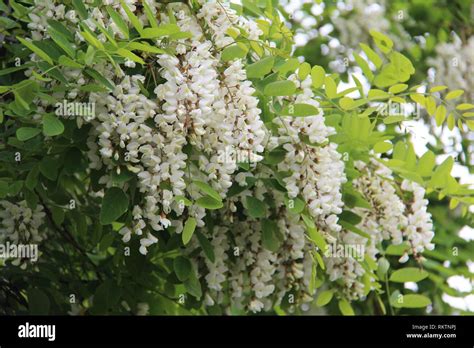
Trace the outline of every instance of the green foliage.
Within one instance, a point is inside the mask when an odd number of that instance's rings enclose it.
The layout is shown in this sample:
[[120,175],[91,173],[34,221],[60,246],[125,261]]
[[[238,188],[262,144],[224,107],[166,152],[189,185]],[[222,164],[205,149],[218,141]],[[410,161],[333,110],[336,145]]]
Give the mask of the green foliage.
[[103,225],[110,224],[115,221],[127,211],[128,209],[129,200],[126,194],[120,189],[116,187],[112,187],[106,192],[102,202],[102,206],[100,214],[100,220]]
[[[112,6],[103,7],[120,31],[120,36],[96,23],[95,31],[83,23],[79,32],[74,32],[56,20],[48,19],[47,38],[31,41],[26,27],[28,3],[11,2],[13,12],[3,13],[1,33],[17,39],[4,47],[3,67],[0,73],[0,198],[15,201],[26,200],[29,206],[42,205],[47,213],[45,228],[55,237],[44,244],[46,261],[38,264],[38,272],[0,265],[1,278],[12,279],[21,291],[20,299],[0,312],[42,314],[67,312],[71,307],[60,297],[70,293],[77,294],[83,307],[91,314],[122,314],[130,312],[120,304],[123,300],[135,309],[138,298],[148,298],[152,314],[209,314],[203,305],[204,284],[185,249],[195,242],[208,262],[215,263],[217,254],[213,238],[213,214],[229,203],[212,186],[198,178],[186,178],[186,183],[198,196],[183,194],[174,198],[175,204],[205,208],[208,219],[204,228],[198,226],[195,217],[187,216],[180,236],[173,225],[157,234],[159,241],[146,256],[140,254],[137,239],[131,239],[130,255],[124,256],[119,233],[123,227],[132,225],[133,207],[144,198],[137,186],[137,177],[123,165],[120,173],[88,168],[87,138],[91,125],[78,126],[75,120],[60,118],[49,109],[39,109],[35,99],[46,100],[51,106],[62,100],[54,94],[77,87],[82,93],[114,91],[116,81],[96,71],[98,65],[109,64],[117,69],[129,60],[140,65],[137,69],[148,69],[142,93],[153,95],[157,69],[156,54],[174,55],[179,40],[191,34],[181,31],[171,17],[168,24],[159,24],[147,3],[143,2],[148,27],[121,1],[127,20]],[[432,146],[421,157],[416,155],[410,137],[394,130],[408,119],[405,115],[384,115],[379,103],[414,103],[434,119],[438,127],[458,128],[462,133],[474,129],[473,104],[463,99],[467,91],[438,86],[429,89],[418,86],[423,59],[414,59],[414,52],[399,52],[389,35],[370,30],[371,42],[362,43],[352,55],[368,83],[368,89],[353,75],[331,73],[325,58],[306,53],[302,64],[292,52],[292,33],[281,20],[276,1],[242,1],[241,13],[255,18],[262,33],[259,41],[249,39],[244,29],[235,26],[227,34],[236,40],[218,53],[223,63],[242,58],[248,78],[252,80],[262,111],[261,117],[270,133],[274,132],[272,120],[282,117],[310,117],[324,112],[324,121],[336,131],[331,137],[345,161],[348,183],[343,190],[344,204],[349,208],[371,209],[373,205],[349,184],[360,176],[354,162],[378,158],[394,172],[394,188],[405,178],[420,184],[428,192],[436,233],[436,249],[424,253],[425,260],[412,261],[404,268],[398,262],[399,257],[411,250],[407,244],[381,246],[384,252],[376,262],[367,255],[357,261],[375,281],[366,280],[366,302],[349,302],[336,284],[332,287],[325,272],[324,253],[328,247],[328,237],[317,228],[304,200],[299,197],[290,200],[283,179],[289,175],[278,171],[278,165],[287,153],[282,146],[265,153],[261,165],[274,174],[272,179],[250,178],[244,186],[234,185],[229,189],[228,198],[262,183],[282,195],[285,209],[303,220],[306,237],[315,245],[310,254],[314,262],[311,286],[319,292],[315,305],[325,307],[330,314],[384,314],[389,310],[399,314],[422,314],[430,303],[435,314],[454,312],[441,298],[444,293],[454,296],[467,295],[450,288],[446,280],[449,276],[462,275],[473,279],[466,264],[474,251],[472,243],[456,236],[460,228],[473,222],[469,208],[474,204],[474,190],[453,176],[453,166],[460,159],[449,156],[441,163],[436,160],[443,151],[440,144]],[[241,216],[249,216],[260,228],[263,247],[273,253],[284,247],[284,237],[272,215],[275,207],[274,198],[248,196],[236,206]],[[320,107],[292,101],[302,91],[287,77],[294,72],[302,81],[309,76]],[[341,227],[364,238],[370,238],[370,232],[357,227],[362,217],[346,209],[339,217]],[[74,0],[67,7],[74,8],[82,21],[90,17],[90,6]],[[79,87],[65,72],[67,68],[82,72],[91,80]],[[404,282],[417,282],[420,292],[402,294]],[[352,76],[356,86],[341,90],[341,81]],[[298,134],[302,143],[316,149],[322,144],[312,144],[306,134]],[[207,154],[190,149],[190,166],[197,156]],[[182,306],[177,300],[184,292],[190,296]],[[438,36],[452,27],[443,21]],[[79,33],[86,40],[77,46],[74,36]],[[416,12],[428,6],[420,3],[409,8]],[[240,163],[240,172],[250,171],[250,164]],[[107,174],[110,180],[106,189],[100,179]],[[453,257],[453,247],[458,248],[459,257]],[[32,73],[29,79],[23,72],[28,69]],[[18,56],[23,65],[14,66]],[[17,153],[21,154],[21,161],[14,160]],[[36,60],[28,60],[31,53],[35,54]],[[447,259],[451,267],[442,266]],[[438,13],[435,5],[430,13]],[[409,28],[414,33],[422,29]]]

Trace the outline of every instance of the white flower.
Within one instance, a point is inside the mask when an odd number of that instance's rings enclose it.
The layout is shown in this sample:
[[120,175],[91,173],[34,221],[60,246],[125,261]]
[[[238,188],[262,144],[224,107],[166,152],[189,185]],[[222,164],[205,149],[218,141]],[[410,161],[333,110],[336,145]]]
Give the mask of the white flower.
[[133,68],[136,66],[135,62],[131,60],[127,59],[126,59],[124,64],[126,67]]
[[137,303],[137,306],[136,315],[141,316],[145,316],[149,314],[149,310],[150,308],[148,303],[140,302],[141,303]]

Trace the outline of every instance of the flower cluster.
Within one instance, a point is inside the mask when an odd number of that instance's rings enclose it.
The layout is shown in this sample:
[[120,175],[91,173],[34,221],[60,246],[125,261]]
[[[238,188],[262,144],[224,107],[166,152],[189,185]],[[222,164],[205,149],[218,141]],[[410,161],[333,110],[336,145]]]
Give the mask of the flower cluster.
[[[14,203],[5,200],[0,202],[0,206],[2,209],[0,211],[0,243],[4,243],[8,242],[16,245],[17,247],[21,244],[25,245],[32,244],[37,244],[43,241],[46,237],[45,231],[40,231],[41,224],[43,226],[45,214],[41,205],[37,205],[34,209],[30,208],[25,200],[15,203]],[[17,265],[21,263],[23,268],[27,265],[19,258],[12,261],[12,264]]]
[[[174,10],[181,30],[192,33],[192,38],[180,40],[176,55],[162,54],[156,57],[164,83],[158,85],[155,89],[156,99],[150,99],[141,94],[139,84],[144,82],[144,77],[139,75],[125,76],[110,95],[105,97],[100,93],[91,93],[88,101],[96,104],[97,116],[89,140],[91,168],[101,170],[102,164],[107,165],[107,173],[126,170],[138,174],[140,191],[144,194],[145,206],[135,206],[133,213],[135,222],[133,226],[126,226],[120,231],[127,242],[133,233],[142,236],[140,251],[145,254],[149,246],[157,242],[157,238],[150,232],[143,232],[147,225],[154,231],[159,231],[171,224],[176,227],[178,234],[182,229],[181,220],[167,218],[171,211],[178,216],[184,213],[184,207],[175,202],[175,197],[187,195],[195,200],[201,196],[189,183],[190,176],[207,182],[224,197],[232,182],[231,176],[237,169],[236,161],[222,161],[222,154],[228,151],[238,151],[243,154],[241,160],[261,160],[265,130],[259,116],[258,100],[253,96],[254,90],[246,79],[244,67],[240,59],[224,65],[214,51],[222,43],[223,29],[218,23],[224,15],[220,6],[210,3],[204,5],[197,17],[205,23],[199,23],[184,6],[174,6]],[[187,214],[196,218],[199,226],[203,226],[204,208],[193,206],[188,209]],[[185,145],[192,145],[196,152],[197,165],[193,167],[184,149]],[[108,173],[100,180],[107,185],[112,185],[111,177]],[[207,40],[207,35],[220,44]],[[201,24],[206,28],[206,32],[202,29]],[[188,164],[188,173],[184,172]]]
[[[311,214],[317,221],[323,231],[339,231],[340,227],[337,223],[337,215],[341,213],[343,204],[341,190],[341,186],[346,180],[344,172],[344,165],[341,154],[337,152],[336,145],[328,142],[328,137],[335,133],[334,129],[325,125],[324,118],[320,109],[319,114],[302,118],[287,116],[275,118],[274,122],[278,127],[278,135],[273,137],[270,141],[270,147],[282,146],[286,151],[285,158],[278,166],[279,171],[292,173],[289,177],[283,179],[290,198],[295,198],[300,194],[308,205]],[[306,77],[304,81],[299,81],[295,74],[288,78],[294,81],[296,86],[303,91],[292,101],[296,103],[304,103],[319,108],[318,104],[311,89],[312,81],[310,76]],[[312,145],[307,145],[302,141],[301,136],[307,136]]]
[[474,36],[469,37],[464,43],[457,35],[453,35],[452,41],[438,44],[435,49],[436,53],[435,57],[430,58],[426,61],[434,70],[434,77],[433,82],[437,85],[445,85],[452,90],[460,88],[468,92],[465,96],[466,100],[472,100],[474,96],[471,92],[474,90],[474,78],[472,72],[474,65],[474,58],[472,53],[474,49]]
[[45,235],[39,231],[39,227],[44,223],[45,214],[41,205],[37,205],[37,207],[33,209],[28,206],[26,201],[21,201],[16,203],[12,203],[8,201],[0,201],[0,206],[3,208],[0,212],[1,221],[0,238],[0,242],[9,241],[15,243],[40,243],[45,237]]
[[[425,249],[431,250],[435,247],[431,241],[434,235],[431,215],[427,211],[428,201],[425,197],[425,191],[419,184],[405,179],[398,189],[402,191],[402,196],[397,191],[397,185],[389,168],[374,158],[369,164],[359,161],[354,164],[361,173],[361,176],[354,180],[352,185],[364,198],[370,207],[356,207],[351,210],[362,219],[356,226],[362,231],[368,234],[370,238],[363,237],[353,232],[343,229],[337,236],[337,241],[340,245],[363,246],[366,256],[376,261],[380,252],[381,242],[385,240],[391,240],[392,245],[407,244],[406,252],[398,259],[402,263],[407,262],[411,253],[417,260]],[[370,287],[374,279],[370,276],[352,254],[345,257],[326,257],[327,272],[331,281],[342,279],[342,291],[348,299],[359,299],[365,295],[366,285]]]
[[[309,302],[313,299],[314,291],[309,289],[309,285],[312,274],[312,260],[311,256],[312,244],[306,239],[304,226],[298,215],[287,212],[279,200],[279,217],[275,224],[271,224],[274,233],[278,235],[282,242],[277,252],[268,250],[262,237],[262,224],[268,223],[249,218],[240,221],[231,211],[223,212],[220,220],[224,225],[215,227],[211,233],[202,228],[201,233],[211,238],[215,257],[215,262],[211,262],[203,251],[195,260],[206,282],[208,290],[205,295],[205,304],[209,306],[228,303],[235,309],[256,312],[264,310],[269,310],[275,305],[280,305],[283,300],[293,305]],[[245,192],[244,195],[253,194],[257,195],[268,194],[262,185],[254,191]],[[230,293],[230,298],[226,298],[226,293]]]
[[[403,191],[411,193],[412,195],[407,205],[408,217],[407,227],[404,233],[411,247],[413,253],[416,257],[425,250],[432,250],[434,247],[432,240],[434,236],[433,225],[431,218],[431,214],[427,212],[428,201],[425,197],[425,189],[417,183],[408,180],[404,180],[401,185]],[[406,259],[409,254],[405,254],[402,258]]]

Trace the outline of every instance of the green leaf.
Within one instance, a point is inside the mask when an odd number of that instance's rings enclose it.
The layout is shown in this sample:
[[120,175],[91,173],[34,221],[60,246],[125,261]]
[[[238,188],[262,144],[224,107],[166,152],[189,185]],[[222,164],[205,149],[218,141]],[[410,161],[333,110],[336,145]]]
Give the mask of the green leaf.
[[456,109],[458,110],[465,111],[463,110],[468,110],[474,108],[474,104],[468,103],[462,103],[458,105],[457,104]]
[[105,28],[99,23],[93,19],[92,20],[92,21],[100,31],[114,47],[116,47],[118,46],[116,41],[114,38],[113,34],[112,34]]
[[459,89],[458,90],[454,90],[450,92],[446,95],[445,100],[450,100],[458,98],[465,93],[464,92],[464,91]]
[[196,204],[201,207],[210,210],[214,210],[219,209],[223,207],[223,205],[222,201],[216,199],[210,196],[204,196],[196,200]]
[[193,184],[197,186],[200,190],[202,192],[210,196],[216,200],[221,201],[222,201],[222,198],[219,193],[206,183],[201,181],[193,181]]
[[26,127],[22,127],[18,129],[17,128],[16,135],[19,141],[25,141],[30,139],[41,133],[41,130],[37,128]]
[[31,41],[23,39],[19,37],[16,38],[25,46],[33,52],[39,57],[41,58],[47,62],[52,65],[54,64],[52,59],[48,54],[38,47]]
[[175,272],[178,279],[183,282],[187,280],[190,276],[192,272],[192,265],[189,259],[182,256],[179,256],[174,259],[173,263],[173,267],[174,271]]
[[447,111],[445,106],[443,105],[439,105],[436,110],[435,117],[436,122],[437,126],[441,126],[446,118],[446,113]]
[[266,207],[265,203],[256,198],[252,196],[247,196],[246,199],[246,206],[248,215],[254,218],[260,218],[265,217],[266,213]]
[[467,120],[466,123],[467,127],[468,125],[469,130],[474,131],[474,120]]
[[448,88],[447,86],[441,85],[442,86],[437,86],[433,87],[428,91],[431,93],[433,93],[437,92],[442,91]]
[[[15,101],[19,103],[21,106],[27,110],[29,110],[29,106],[37,94],[39,87],[38,83],[33,80],[24,80],[12,86],[13,92],[15,96]],[[46,64],[48,63],[43,63]]]
[[262,13],[255,1],[249,0],[242,0],[242,4],[245,9],[257,17],[262,15]]
[[340,99],[339,102],[340,107],[345,110],[350,110],[354,107],[355,103],[353,99],[349,97],[344,97]]
[[381,67],[383,62],[379,55],[374,51],[368,45],[361,43],[360,42],[360,46],[366,55],[369,59],[374,64],[377,69]]
[[38,181],[39,172],[39,168],[40,167],[36,166],[29,171],[25,181],[25,185],[29,190],[33,191],[37,185]]
[[400,81],[405,82],[408,78],[404,75],[402,79],[400,74],[401,73],[397,70],[394,64],[387,64],[377,76],[376,75],[373,82],[377,87],[381,88],[385,88],[393,85]]
[[275,60],[273,56],[269,56],[247,66],[246,69],[247,74],[247,78],[261,78],[270,73],[272,69],[274,64],[274,60]]
[[191,239],[194,233],[197,223],[196,219],[192,217],[188,217],[184,226],[182,233],[182,240],[184,245],[186,245]]
[[198,279],[194,273],[192,271],[189,277],[184,283],[186,289],[188,293],[198,299],[202,296],[202,290],[201,285]]
[[305,203],[302,199],[298,198],[298,197],[291,199],[285,196],[285,204],[289,211],[295,214],[300,214],[304,209],[306,204]]
[[126,23],[122,18],[111,6],[107,6],[106,9],[109,15],[110,16],[117,27],[122,33],[124,35],[125,39],[129,39],[129,32],[128,27]]
[[286,105],[280,113],[282,117],[283,116],[304,117],[317,115],[321,112],[320,111],[317,107],[314,106],[309,104],[298,103],[296,104],[292,104]]
[[356,225],[360,223],[362,219],[360,216],[349,210],[344,210],[339,216],[339,218],[343,221],[345,221],[354,225]]
[[282,237],[276,222],[268,219],[263,219],[261,224],[262,228],[262,244],[264,248],[272,252],[277,252],[280,248],[282,241]]
[[62,122],[53,114],[45,114],[43,117],[43,131],[44,135],[49,136],[56,136],[62,134],[64,131],[64,126]]
[[292,81],[286,80],[281,80],[283,81],[278,81],[272,82],[266,85],[264,89],[264,94],[268,96],[288,96],[294,94],[296,91],[296,86]]
[[395,69],[400,76],[399,75],[399,80],[403,82],[408,80],[410,76],[411,75],[415,73],[415,69],[411,61],[405,56],[399,52],[393,52],[390,56],[390,60]]
[[386,255],[391,255],[400,256],[409,251],[410,250],[410,246],[406,243],[396,245],[392,244],[387,247],[386,252],[385,250]]
[[140,21],[129,8],[127,4],[122,0],[120,0],[121,5],[124,10],[126,13],[130,21],[135,28],[139,33],[142,33],[143,31],[143,27]]
[[147,1],[142,1],[142,5],[144,6],[144,9],[146,16],[152,27],[158,27],[158,22],[157,24],[156,18],[151,9],[147,3]]
[[21,180],[17,181],[15,181],[11,184],[9,185],[8,190],[8,194],[13,197],[19,194],[23,187],[24,182]]
[[[10,4],[14,11],[15,15],[15,17],[19,19],[23,19],[24,15],[25,17],[29,11],[29,9],[13,0],[10,0],[8,3]],[[5,6],[3,0],[0,4],[2,6],[1,10],[6,13],[8,9],[9,8]]]
[[44,292],[39,289],[35,288],[30,288],[27,293],[28,302],[29,314],[34,315],[45,315],[49,314],[50,305],[50,301],[48,297]]
[[47,178],[52,181],[56,180],[57,175],[58,171],[59,165],[57,160],[51,157],[44,157],[42,161],[40,162],[39,167],[40,172]]
[[94,79],[99,82],[106,87],[111,91],[115,90],[114,89],[114,87],[112,83],[107,79],[100,74],[95,70],[91,68],[86,68],[84,71],[85,73]]
[[453,114],[454,113],[450,113],[448,116],[447,123],[448,129],[452,131],[454,129],[455,123],[455,118]]
[[446,183],[447,178],[449,177],[454,164],[454,160],[452,156],[448,156],[443,163],[438,166],[435,170],[430,181],[430,184],[437,188],[439,187],[443,187]]
[[247,55],[248,49],[245,45],[241,43],[238,43],[227,47],[222,51],[221,58],[224,62],[229,61],[234,59],[238,59],[243,58]]
[[74,35],[60,22],[55,20],[49,19],[47,21],[49,28],[51,28],[63,36],[69,41],[74,42]]
[[61,226],[64,221],[65,215],[65,213],[63,209],[59,207],[51,206],[50,209],[52,213],[52,217],[53,221],[57,226]]
[[436,110],[436,103],[435,99],[431,96],[429,96],[425,98],[425,101],[426,109],[429,115],[432,116],[435,114]]
[[84,67],[75,61],[64,55],[63,55],[59,57],[58,61],[60,64],[68,67],[80,69]]
[[353,53],[353,56],[357,63],[358,64],[369,81],[369,82],[373,80],[374,76],[368,64],[362,57],[355,53]]
[[107,190],[104,196],[102,203],[100,214],[100,221],[102,225],[106,225],[110,224],[116,220],[120,217],[127,211],[129,203],[129,199],[127,195],[120,188],[116,187],[112,187]]
[[215,256],[214,249],[212,245],[208,239],[198,230],[195,232],[198,239],[199,243],[205,254],[208,259],[213,263],[215,262]]
[[331,300],[333,298],[334,292],[333,290],[326,290],[321,292],[320,292],[316,300],[316,304],[318,307],[322,307],[328,304]]
[[84,5],[83,0],[72,0],[72,3],[79,15],[82,20],[86,20],[88,17],[88,13]]
[[311,73],[311,66],[309,63],[305,62],[303,62],[300,66],[298,72],[298,78],[303,81],[304,80],[305,80],[307,76]]
[[385,275],[390,267],[390,263],[389,262],[386,258],[383,257],[378,260],[377,269],[377,276],[378,274],[379,278],[384,279],[385,277]]
[[341,221],[340,223],[342,227],[357,234],[370,240],[370,235],[365,232],[361,230],[355,226],[345,221]]
[[315,226],[308,226],[307,224],[307,230],[309,237],[320,250],[324,252],[327,250],[327,244],[324,238],[319,232]]
[[387,152],[393,148],[393,146],[391,142],[386,141],[383,141],[376,143],[373,148],[376,153],[383,153]]
[[435,156],[433,152],[431,151],[426,151],[420,159],[417,166],[417,170],[416,170],[418,174],[424,177],[426,176],[430,176],[435,165]]
[[330,76],[326,76],[324,82],[325,80],[325,88],[326,94],[329,99],[333,99],[337,97],[337,87],[335,81]]
[[382,90],[376,89],[370,89],[367,96],[369,100],[380,100],[387,99],[391,96],[388,93]]
[[430,274],[424,270],[418,269],[420,268],[410,267],[406,267],[408,268],[404,268],[397,270],[391,274],[389,280],[393,282],[405,283],[406,282],[417,282],[422,280],[426,278]]
[[408,87],[408,85],[406,84],[397,84],[395,85],[394,85],[389,88],[389,92],[395,94],[405,91]]
[[132,50],[140,50],[145,52],[161,54],[165,53],[165,51],[161,49],[150,45],[144,42],[141,43],[137,42],[131,42],[126,46]]
[[80,32],[83,37],[88,43],[97,48],[100,50],[105,50],[105,49],[102,43],[96,36],[88,27],[84,25],[83,27],[84,29],[85,30]]
[[144,60],[135,54],[128,50],[122,48],[118,48],[120,49],[117,49],[116,53],[123,57],[124,57],[130,60],[138,63],[142,65],[144,65],[146,64]]
[[72,58],[74,58],[76,50],[70,42],[59,32],[50,27],[49,26],[48,31],[48,32],[55,43],[60,47]]
[[383,119],[383,123],[386,124],[391,124],[403,121],[404,119],[405,121],[405,116],[401,115],[399,116],[389,116]]
[[422,295],[416,294],[406,294],[408,295],[403,295],[401,302],[397,305],[404,308],[422,308],[426,307],[431,304],[431,300],[427,297]]
[[340,301],[339,299],[338,305],[339,309],[344,316],[351,316],[355,315],[354,311],[351,305],[347,300],[343,299],[341,299]]
[[276,65],[274,70],[278,72],[281,76],[286,76],[288,72],[292,72],[296,70],[299,66],[299,60],[296,58],[291,58],[282,63],[283,64],[278,64]]
[[192,204],[192,202],[184,196],[175,196],[175,201],[179,204],[183,204],[185,206],[191,206]]
[[410,98],[417,103],[422,106],[424,106],[426,105],[426,101],[425,97],[421,94],[416,93],[412,93],[411,95],[410,93]]
[[374,41],[377,46],[382,52],[386,54],[390,52],[392,47],[393,47],[393,41],[387,36],[383,34],[372,29],[372,30],[369,31],[370,35],[373,37]]
[[149,39],[159,38],[165,36],[169,36],[180,32],[180,29],[178,25],[174,24],[163,24],[158,27],[152,28],[147,28],[142,31],[141,36],[142,38]]
[[112,244],[114,240],[115,239],[113,234],[109,233],[103,236],[99,243],[99,250],[102,251],[106,251]]
[[325,73],[326,75],[324,68],[318,65],[316,65],[311,69],[311,73],[312,83],[313,88],[318,88],[322,87],[325,81]]

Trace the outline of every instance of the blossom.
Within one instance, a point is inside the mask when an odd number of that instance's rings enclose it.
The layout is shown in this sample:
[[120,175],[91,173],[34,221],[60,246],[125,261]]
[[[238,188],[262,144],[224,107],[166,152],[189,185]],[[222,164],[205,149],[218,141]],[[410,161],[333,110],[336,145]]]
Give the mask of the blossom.
[[[0,243],[4,243],[9,242],[17,245],[22,244],[37,244],[43,241],[47,236],[45,231],[40,229],[44,223],[45,213],[42,205],[38,204],[35,208],[30,208],[25,200],[14,203],[4,200],[0,201],[1,210],[0,211]],[[17,265],[21,264],[21,268],[26,268],[27,263],[20,259],[12,260],[12,264]]]

